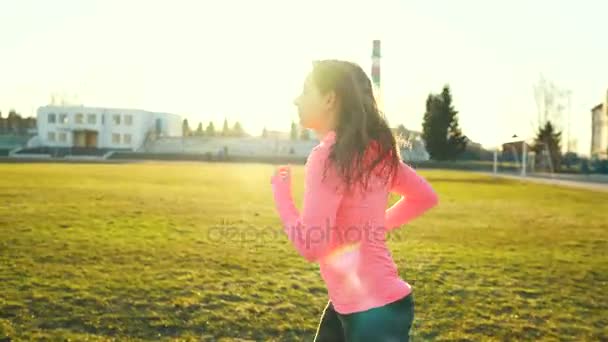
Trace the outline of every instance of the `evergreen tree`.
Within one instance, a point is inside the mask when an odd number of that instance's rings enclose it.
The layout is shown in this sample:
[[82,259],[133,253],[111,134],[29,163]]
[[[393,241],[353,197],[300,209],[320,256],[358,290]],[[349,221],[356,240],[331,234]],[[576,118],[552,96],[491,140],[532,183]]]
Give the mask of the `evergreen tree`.
[[293,121],[291,125],[290,138],[292,140],[297,140],[298,134],[297,130],[297,126]]
[[245,132],[240,123],[240,122],[236,121],[233,127],[232,134],[237,137],[243,137],[245,136]]
[[[557,132],[551,121],[547,121],[544,127],[540,127],[536,135],[533,147],[536,156],[542,156],[544,151],[549,153],[553,169],[556,172],[560,170],[561,162],[561,138],[562,132]],[[539,162],[543,162],[542,158]]]
[[226,118],[224,121],[222,133],[222,136],[230,136],[231,134],[228,124],[228,122]]
[[191,135],[191,132],[188,121],[187,119],[184,119],[182,125],[182,136],[186,137]]
[[214,125],[212,121],[211,120],[206,128],[206,134],[204,135],[212,137],[216,135]]
[[458,123],[457,112],[452,103],[452,98],[449,86],[446,85],[440,94],[429,94],[426,103],[426,110],[423,120],[423,138],[426,144],[426,148],[432,159],[439,160],[452,160],[459,156],[465,150],[468,141],[467,137],[463,135]]

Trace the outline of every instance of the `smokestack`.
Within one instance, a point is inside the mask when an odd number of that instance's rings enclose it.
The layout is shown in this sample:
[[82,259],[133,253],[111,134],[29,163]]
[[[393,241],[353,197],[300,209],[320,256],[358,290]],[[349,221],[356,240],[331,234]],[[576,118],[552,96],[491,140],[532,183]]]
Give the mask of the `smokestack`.
[[381,53],[381,40],[373,40],[372,59],[372,67],[371,74],[374,91],[379,110],[383,112],[384,111],[381,87],[381,81],[380,77],[381,71],[380,65]]
[[380,69],[381,47],[381,40],[373,40],[372,63],[372,68],[371,72],[373,85],[375,85],[377,89],[380,89]]
[[603,108],[604,110],[604,118],[607,119],[608,119],[608,89],[607,89]]

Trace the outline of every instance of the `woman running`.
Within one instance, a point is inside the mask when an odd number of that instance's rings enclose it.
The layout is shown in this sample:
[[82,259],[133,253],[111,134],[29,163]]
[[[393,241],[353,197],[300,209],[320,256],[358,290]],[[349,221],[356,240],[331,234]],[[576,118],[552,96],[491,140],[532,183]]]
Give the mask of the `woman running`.
[[[377,108],[370,80],[358,65],[346,61],[325,60],[316,62],[304,85],[302,93],[295,101],[302,126],[314,130],[321,142],[311,150],[306,162],[303,204],[301,214],[293,203],[291,192],[291,174],[289,166],[279,166],[271,178],[274,200],[285,231],[297,251],[308,261],[318,263],[321,275],[327,286],[329,301],[323,312],[314,341],[407,341],[414,316],[414,304],[411,286],[399,277],[397,268],[386,245],[386,232],[410,221],[438,203],[437,196],[429,184],[411,168],[402,162],[395,139],[386,121]],[[403,195],[398,202],[386,210],[390,191]]]

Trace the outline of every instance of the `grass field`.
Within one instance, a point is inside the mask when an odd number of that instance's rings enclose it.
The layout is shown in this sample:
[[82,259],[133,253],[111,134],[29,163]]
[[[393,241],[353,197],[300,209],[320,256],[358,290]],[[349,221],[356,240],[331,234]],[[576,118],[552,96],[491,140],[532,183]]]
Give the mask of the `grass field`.
[[[198,341],[227,340],[284,341],[311,340],[327,297],[317,266],[299,257],[281,231],[271,198],[269,179],[274,167],[260,164],[146,163],[112,165],[110,164],[0,164],[0,340],[8,336],[13,340],[171,340]],[[608,194],[496,179],[469,173],[446,171],[422,172],[440,194],[440,205],[418,220],[390,234],[388,242],[401,274],[414,288],[416,316],[413,332],[416,340],[608,340]],[[303,167],[294,169],[294,198],[301,204]]]

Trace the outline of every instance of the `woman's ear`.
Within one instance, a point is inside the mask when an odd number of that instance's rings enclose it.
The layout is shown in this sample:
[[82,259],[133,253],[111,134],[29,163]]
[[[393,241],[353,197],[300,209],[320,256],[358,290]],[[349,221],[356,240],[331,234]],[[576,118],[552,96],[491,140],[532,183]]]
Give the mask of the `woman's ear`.
[[327,109],[332,110],[336,110],[338,105],[338,100],[335,91],[334,92],[333,90],[328,92],[325,96],[324,103]]

